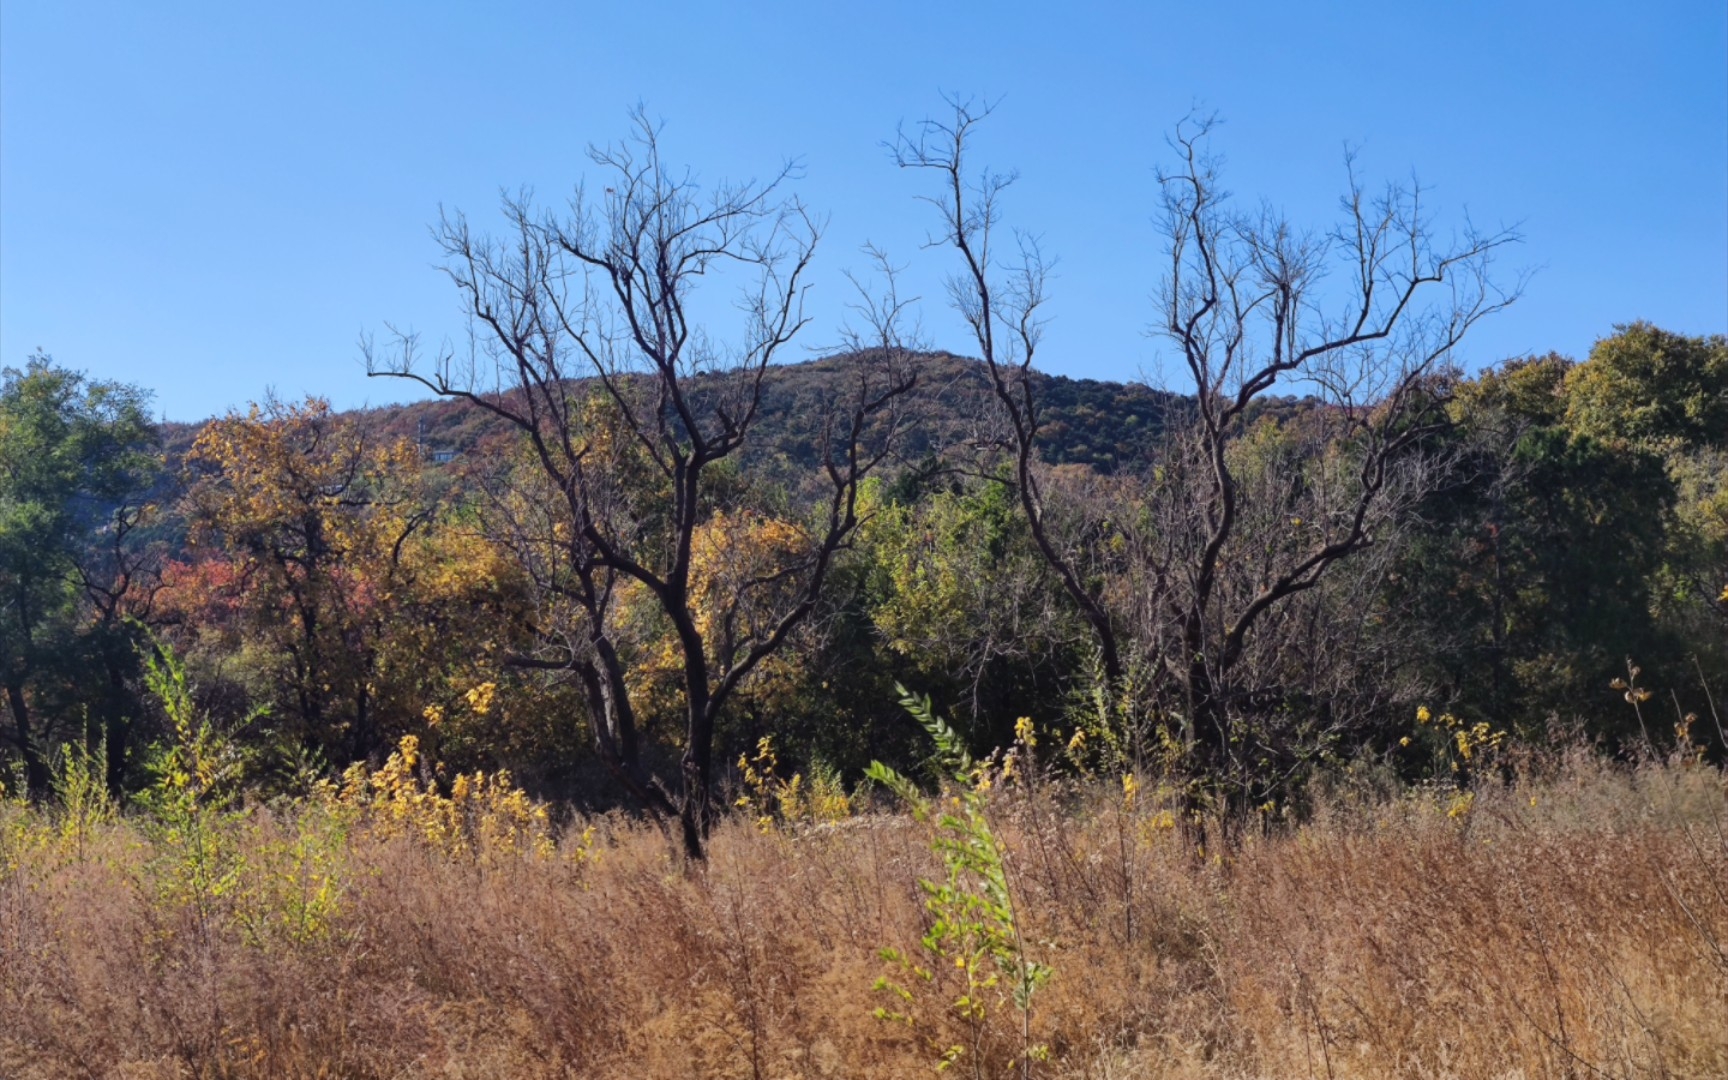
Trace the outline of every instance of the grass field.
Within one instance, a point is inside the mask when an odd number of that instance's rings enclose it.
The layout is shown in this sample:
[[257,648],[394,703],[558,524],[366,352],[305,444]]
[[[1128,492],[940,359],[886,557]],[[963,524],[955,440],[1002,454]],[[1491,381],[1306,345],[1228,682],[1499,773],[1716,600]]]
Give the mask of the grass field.
[[[10,1078],[329,1077],[920,1077],[947,1059],[949,1075],[1071,1077],[1728,1077],[1728,792],[1721,771],[1685,760],[1614,766],[1578,753],[1470,794],[1340,784],[1303,823],[1277,822],[1210,852],[1143,788],[1137,797],[1114,784],[1010,786],[981,803],[1010,894],[1007,922],[963,901],[987,893],[975,871],[945,865],[936,822],[883,811],[765,826],[740,813],[717,830],[706,866],[683,866],[653,826],[605,819],[552,828],[540,810],[505,788],[432,796],[402,776],[369,795],[174,816],[116,815],[94,798],[48,814],[8,803],[0,812],[0,1075]],[[1023,959],[1052,972],[1021,1010],[1003,973]],[[944,910],[963,931],[920,944]]]

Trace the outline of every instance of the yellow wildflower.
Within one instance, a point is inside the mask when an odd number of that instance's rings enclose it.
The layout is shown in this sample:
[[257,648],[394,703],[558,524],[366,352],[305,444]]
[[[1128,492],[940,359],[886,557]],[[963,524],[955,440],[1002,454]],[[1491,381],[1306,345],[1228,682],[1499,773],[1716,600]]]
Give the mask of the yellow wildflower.
[[1022,716],[1015,721],[1015,729],[1016,741],[1029,748],[1036,746],[1036,741],[1034,724],[1031,718]]

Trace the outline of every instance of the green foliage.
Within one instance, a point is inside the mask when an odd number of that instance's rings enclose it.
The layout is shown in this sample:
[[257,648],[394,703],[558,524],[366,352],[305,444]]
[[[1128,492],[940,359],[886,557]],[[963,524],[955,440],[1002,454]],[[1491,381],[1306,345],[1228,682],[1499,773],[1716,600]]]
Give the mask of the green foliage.
[[237,807],[251,754],[234,736],[221,730],[196,706],[183,664],[167,644],[150,635],[145,656],[146,685],[165,715],[167,737],[150,748],[145,767],[153,782],[138,800],[148,811],[156,852],[149,869],[160,899],[190,912],[199,937],[207,942],[233,909],[247,866],[231,831],[240,814]]
[[1677,501],[1670,530],[1668,560],[1658,584],[1657,610],[1681,641],[1717,645],[1698,649],[1700,659],[1709,665],[1712,682],[1728,681],[1728,449],[1703,448],[1689,453],[1674,454],[1669,457],[1669,472],[1676,485]]
[[234,918],[247,942],[258,947],[304,946],[329,940],[334,933],[352,852],[349,841],[354,815],[342,807],[323,800],[305,799],[280,808],[278,825],[249,847],[250,853],[235,891]]
[[82,744],[63,744],[54,777],[57,817],[62,837],[73,842],[80,855],[93,830],[114,821],[119,810],[107,786],[107,748],[105,742],[99,742],[94,749]]
[[1597,342],[1587,361],[1567,373],[1567,423],[1576,431],[1601,439],[1659,447],[1678,445],[1728,447],[1728,337],[1689,337],[1665,331],[1642,321],[1618,327],[1615,335]]
[[[160,473],[142,390],[90,380],[37,356],[0,386],[0,765],[10,792],[60,802],[71,837],[88,836],[110,811],[91,784],[104,754],[110,803],[147,783],[141,802],[158,818],[312,789],[319,777],[380,756],[410,734],[451,771],[510,769],[535,796],[615,806],[623,790],[602,773],[581,720],[590,699],[570,664],[587,646],[559,562],[559,492],[521,480],[538,466],[476,411],[444,402],[341,416],[314,403],[176,429],[174,445],[194,454],[191,497],[151,515],[137,498]],[[1317,762],[1383,755],[1407,774],[1450,774],[1449,741],[1408,727],[1414,706],[1529,737],[1558,719],[1613,742],[1635,736],[1631,713],[1601,705],[1601,688],[1636,654],[1652,687],[1706,716],[1701,684],[1728,681],[1728,343],[1630,323],[1580,361],[1549,354],[1422,390],[1451,397],[1440,451],[1410,487],[1427,493],[1377,529],[1371,551],[1284,605],[1246,639],[1239,680],[1220,690],[1232,709],[1231,777],[1290,776],[1295,790]],[[777,821],[819,818],[865,773],[916,806],[922,763],[1008,743],[1017,716],[1062,716],[1069,764],[1082,775],[1171,774],[1193,764],[1167,607],[1184,583],[1146,570],[1159,551],[1183,550],[1193,526],[1157,503],[1199,489],[1157,440],[1186,402],[1139,388],[1038,377],[1051,533],[1121,629],[1124,676],[1107,688],[1096,669],[1092,637],[1039,555],[1002,462],[966,440],[991,400],[976,363],[937,355],[928,382],[905,401],[910,467],[875,478],[859,492],[860,529],[841,551],[812,621],[731,696],[714,729],[725,762],[767,738],[776,761],[745,760],[762,781],[751,810]],[[756,442],[710,475],[692,582],[693,612],[714,646],[746,636],[787,600],[779,559],[820,501],[818,406],[848,368],[834,360],[769,369]],[[1257,407],[1225,449],[1241,491],[1236,535],[1220,552],[1214,593],[1240,607],[1332,524],[1310,510],[1360,485],[1361,445],[1312,403],[1286,399]],[[639,701],[641,754],[657,770],[676,769],[684,704],[678,645],[651,595],[614,583],[609,617]],[[94,598],[124,576],[108,547],[196,538],[159,577],[137,574],[140,601],[97,611]],[[182,673],[144,672],[130,611],[170,629]],[[627,439],[603,457],[622,488],[664,482]],[[171,813],[165,793],[200,768],[226,774]],[[146,708],[142,695],[196,682],[198,709]],[[430,446],[462,449],[455,462],[426,462],[412,440],[423,417]],[[281,864],[315,868],[322,856],[284,835]],[[912,726],[891,703],[896,677],[917,688]],[[645,550],[668,543],[666,519],[636,521]],[[941,717],[918,705],[928,693],[955,706]],[[269,703],[271,724],[247,723],[252,702]],[[599,432],[618,423],[602,409],[585,420]],[[497,539],[512,528],[533,562]],[[976,786],[940,763],[943,783]],[[136,745],[158,738],[146,770]]]
[[1414,539],[1397,582],[1415,623],[1393,629],[1404,634],[1450,710],[1471,721],[1537,734],[1553,714],[1591,716],[1606,733],[1616,724],[1592,707],[1597,690],[1615,676],[1626,654],[1673,655],[1677,652],[1656,617],[1656,590],[1670,552],[1668,531],[1676,493],[1662,458],[1648,449],[1602,439],[1568,426],[1572,368],[1555,357],[1509,365],[1462,387],[1454,406],[1458,482],[1432,496],[1424,512],[1428,525]]
[[[258,754],[197,707],[184,664],[164,641],[146,633],[145,684],[165,715],[167,738],[150,748],[145,767],[153,782],[138,798],[148,815],[144,825],[154,844],[146,869],[159,902],[187,914],[197,941],[206,948],[219,933],[236,931],[253,947],[302,946],[330,938],[339,906],[354,814],[332,800],[308,799],[279,807],[274,819],[253,819],[240,802]],[[256,709],[247,722],[265,715]]]
[[1577,365],[1556,353],[1541,357],[1514,360],[1483,372],[1478,378],[1459,387],[1453,402],[1453,418],[1466,426],[1490,413],[1517,418],[1527,423],[1553,427],[1563,424],[1568,410],[1567,374]]
[[1065,684],[1093,647],[1086,629],[1074,618],[1038,554],[1007,476],[1000,473],[964,488],[945,487],[929,491],[917,503],[874,503],[862,531],[861,553],[868,559],[869,617],[878,640],[877,665],[889,665],[909,681],[966,704],[968,735],[980,742],[1009,740],[1014,718],[1029,712],[1053,712],[1060,708]]
[[[895,1006],[876,1009],[877,1018],[918,1028],[922,998],[956,981],[958,985],[946,1004],[947,1017],[959,1020],[969,1036],[968,1043],[934,1043],[939,1071],[966,1062],[975,1077],[989,1075],[982,1050],[986,1024],[1006,996],[1021,1016],[1021,1070],[1029,1076],[1032,1061],[1044,1059],[1046,1050],[1031,1040],[1033,995],[1054,974],[1051,968],[1030,958],[1017,920],[1006,851],[990,825],[981,774],[957,733],[934,710],[929,699],[901,689],[901,704],[935,742],[937,764],[954,790],[934,809],[936,833],[931,848],[941,856],[947,872],[943,881],[920,880],[931,922],[920,942],[921,956],[886,947],[879,955],[894,968],[894,974],[880,978],[874,988],[895,998]],[[908,779],[880,762],[872,762],[868,775],[912,804],[922,819],[932,815],[932,806]]]
[[[21,750],[30,797],[46,798],[51,783],[45,750],[56,743],[53,727],[82,719],[101,694],[77,668],[88,628],[80,622],[81,589],[109,584],[81,571],[100,530],[114,543],[134,519],[124,500],[146,487],[159,462],[150,451],[156,436],[145,409],[149,395],[134,386],[95,380],[57,366],[45,355],[33,355],[23,370],[7,368],[0,375],[0,598],[0,678],[13,727],[11,742]],[[125,747],[110,744],[109,751],[122,756]]]

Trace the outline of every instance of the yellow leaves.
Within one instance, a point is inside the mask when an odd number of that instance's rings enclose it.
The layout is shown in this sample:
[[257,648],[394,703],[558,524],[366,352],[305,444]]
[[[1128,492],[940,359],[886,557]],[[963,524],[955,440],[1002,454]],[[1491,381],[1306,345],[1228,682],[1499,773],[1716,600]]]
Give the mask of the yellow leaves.
[[[719,654],[727,648],[767,637],[796,598],[802,575],[790,572],[808,556],[811,540],[799,525],[752,511],[718,511],[693,530],[688,598],[691,617],[710,651],[710,664],[725,663]],[[616,610],[617,629],[637,647],[627,678],[633,701],[642,715],[669,714],[681,708],[684,654],[653,593],[634,580],[618,587]],[[796,669],[790,653],[783,651],[758,666],[745,690],[759,707],[795,692]]]
[[1464,761],[1469,762],[1473,755],[1473,746],[1466,732],[1460,731],[1455,733],[1455,742],[1459,753]]
[[1692,746],[1692,727],[1699,721],[1696,713],[1687,712],[1674,726],[1677,747],[1684,749]]
[[490,712],[497,689],[496,683],[488,681],[480,684],[467,692],[465,698],[473,712],[479,716],[485,716]]
[[[457,774],[446,797],[416,775],[422,759],[417,737],[405,736],[381,768],[369,774],[362,763],[349,767],[339,788],[326,787],[321,791],[327,803],[357,815],[378,832],[413,836],[450,857],[472,857],[483,862],[509,856],[531,855],[549,859],[556,851],[546,807],[529,799],[525,792],[515,787],[508,772]],[[592,857],[590,829],[576,858],[580,862]]]
[[199,433],[187,461],[207,471],[192,489],[192,534],[199,542],[219,541],[235,552],[268,553],[283,573],[316,574],[322,563],[340,564],[344,576],[388,592],[384,568],[399,554],[399,541],[413,530],[424,501],[419,490],[420,468],[414,447],[406,440],[374,446],[356,421],[334,415],[327,401],[311,397],[299,405],[273,401],[211,422]]
[[467,509],[443,506],[425,485],[423,464],[412,442],[368,439],[368,420],[336,415],[324,401],[309,398],[305,403],[270,403],[211,422],[199,435],[188,461],[200,475],[190,496],[192,531],[203,547],[194,564],[176,573],[163,603],[192,625],[217,627],[225,642],[284,688],[271,703],[279,715],[320,724],[314,738],[331,738],[365,714],[368,727],[392,734],[427,727],[444,730],[447,745],[459,745],[466,736],[460,721],[497,718],[505,703],[496,684],[486,688],[497,667],[482,639],[520,635],[529,604],[525,571],[480,532]]
[[721,619],[735,620],[740,635],[762,635],[768,631],[786,597],[774,583],[805,555],[811,541],[801,528],[789,522],[747,511],[730,514],[720,510],[694,531],[691,552],[691,602],[699,629],[707,638]]
[[[1427,707],[1418,708],[1416,717],[1418,725],[1425,726],[1433,724],[1451,755],[1451,772],[1460,773],[1484,753],[1499,749],[1507,739],[1507,731],[1494,729],[1488,722],[1478,722],[1472,725],[1450,713],[1444,713],[1436,719]],[[1410,747],[1412,739],[1406,736],[1399,739],[1399,747]]]
[[1623,699],[1635,708],[1653,696],[1649,690],[1635,685],[1642,668],[1628,661],[1628,679],[1616,678],[1609,683],[1611,689],[1622,692]]

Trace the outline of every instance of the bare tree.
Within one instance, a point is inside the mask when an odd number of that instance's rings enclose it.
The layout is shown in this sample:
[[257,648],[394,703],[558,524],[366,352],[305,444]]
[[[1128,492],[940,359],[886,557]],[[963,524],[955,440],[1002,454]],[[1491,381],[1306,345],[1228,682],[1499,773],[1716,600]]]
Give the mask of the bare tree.
[[[365,343],[371,373],[413,379],[442,396],[462,399],[510,423],[526,440],[532,470],[554,502],[508,524],[549,604],[572,617],[563,636],[546,627],[544,651],[519,663],[573,672],[584,688],[599,758],[654,817],[679,821],[685,852],[700,859],[710,824],[716,720],[741,684],[815,610],[836,557],[859,526],[859,485],[888,455],[898,424],[895,403],[913,384],[912,353],[897,340],[898,300],[866,306],[879,347],[851,353],[852,373],[825,418],[822,455],[827,495],[778,560],[729,577],[726,597],[698,596],[697,538],[719,509],[713,467],[746,445],[758,415],[767,367],[806,325],[803,302],[819,225],[786,189],[792,165],[768,180],[705,187],[662,160],[658,128],[638,108],[630,141],[589,153],[606,178],[601,194],[579,185],[565,216],[537,212],[526,195],[504,200],[510,234],[498,240],[477,236],[461,215],[442,220],[437,235],[470,315],[469,347],[421,362],[413,335],[401,335],[388,355]],[[624,588],[644,589],[670,625],[681,660],[683,755],[676,783],[654,775],[645,763],[628,644],[618,619]],[[723,345],[693,312],[698,282],[715,278],[742,281],[736,325]]]
[[1042,424],[1032,364],[1043,333],[1043,309],[1051,266],[1033,235],[1013,230],[1011,252],[1002,255],[1002,196],[1017,178],[1015,173],[969,172],[966,153],[976,128],[989,116],[993,106],[950,96],[951,119],[926,119],[910,132],[901,130],[891,148],[899,167],[934,171],[940,179],[937,194],[921,197],[937,210],[942,230],[930,238],[929,246],[950,246],[960,257],[961,269],[947,280],[950,301],[971,329],[1004,421],[1006,449],[1013,455],[1014,486],[1037,548],[1096,637],[1104,677],[1112,687],[1120,683],[1124,670],[1118,632],[1101,592],[1083,579],[1080,554],[1054,529],[1047,509],[1036,443]]
[[[1213,121],[1184,121],[1172,137],[1179,167],[1159,176],[1168,259],[1156,331],[1174,343],[1194,391],[1192,408],[1173,410],[1139,515],[1057,506],[1036,450],[1041,421],[1032,361],[1040,343],[1050,266],[1035,239],[1017,231],[1003,256],[1001,198],[1015,176],[970,168],[969,143],[991,108],[950,98],[951,118],[925,121],[892,144],[898,165],[935,171],[941,186],[925,200],[938,210],[942,228],[929,243],[957,251],[962,268],[948,282],[951,300],[972,331],[1002,415],[1020,502],[1040,553],[1096,636],[1105,682],[1116,690],[1143,682],[1163,709],[1183,722],[1191,767],[1197,776],[1246,775],[1255,752],[1231,718],[1269,704],[1319,609],[1292,603],[1318,586],[1338,564],[1380,543],[1434,483],[1439,469],[1425,454],[1444,417],[1452,351],[1475,322],[1511,303],[1519,290],[1498,288],[1488,272],[1495,252],[1518,239],[1514,231],[1465,231],[1448,245],[1438,242],[1418,187],[1389,186],[1375,197],[1364,191],[1351,164],[1341,223],[1326,233],[1304,232],[1267,207],[1246,214],[1230,208],[1206,146]],[[1275,391],[1304,395],[1307,410],[1274,462],[1261,462],[1248,484],[1241,471],[1253,450],[1241,444]],[[1125,538],[1132,553],[1111,573],[1092,573],[1101,540]],[[1129,681],[1128,634],[1137,638]]]
[[[1153,535],[1143,548],[1154,625],[1151,666],[1176,692],[1171,698],[1203,776],[1250,770],[1248,743],[1232,721],[1264,685],[1242,677],[1255,640],[1299,596],[1315,588],[1341,563],[1376,545],[1431,485],[1434,469],[1424,450],[1445,423],[1444,406],[1453,351],[1473,324],[1513,302],[1519,289],[1498,287],[1489,273],[1495,252],[1519,238],[1511,229],[1483,233],[1467,227],[1449,244],[1438,241],[1418,187],[1388,186],[1375,196],[1363,190],[1351,161],[1341,221],[1327,233],[1304,232],[1267,206],[1245,214],[1231,210],[1207,146],[1212,120],[1179,124],[1171,140],[1179,165],[1159,176],[1168,259],[1157,331],[1174,345],[1196,394],[1192,417],[1172,431],[1151,490]],[[1239,444],[1254,425],[1257,404],[1279,387],[1301,392],[1308,406],[1302,420],[1313,448],[1297,462],[1269,473],[1270,487],[1244,484]]]

